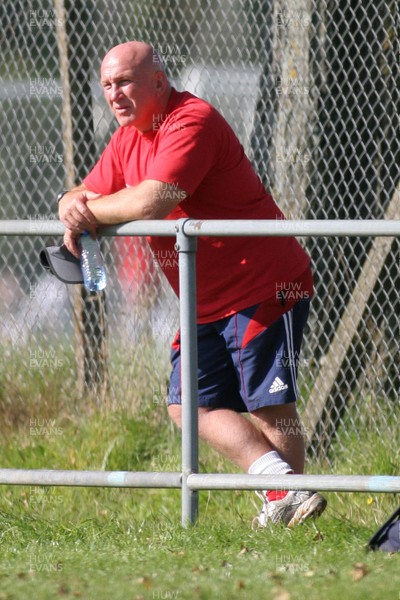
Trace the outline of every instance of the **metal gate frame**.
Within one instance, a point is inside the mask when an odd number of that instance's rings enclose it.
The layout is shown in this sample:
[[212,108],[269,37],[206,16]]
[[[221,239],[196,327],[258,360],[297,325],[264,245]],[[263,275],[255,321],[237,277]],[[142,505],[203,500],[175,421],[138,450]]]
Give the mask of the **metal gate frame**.
[[[198,490],[240,490],[275,489],[372,492],[400,492],[400,476],[306,475],[199,474],[198,443],[197,395],[196,265],[197,237],[204,236],[228,237],[233,236],[333,236],[341,237],[354,236],[400,236],[400,220],[210,220],[202,221],[188,218],[175,221],[155,220],[134,222],[101,228],[98,234],[106,236],[176,236],[176,248],[179,255],[180,312],[182,378],[182,463],[181,472],[152,472],[14,469],[0,469],[0,485],[69,486],[131,488],[181,488],[181,520],[184,527],[194,523],[198,515]],[[33,231],[29,220],[0,221],[0,235],[13,236],[29,236],[64,235],[64,226],[58,221],[42,221],[40,232]]]

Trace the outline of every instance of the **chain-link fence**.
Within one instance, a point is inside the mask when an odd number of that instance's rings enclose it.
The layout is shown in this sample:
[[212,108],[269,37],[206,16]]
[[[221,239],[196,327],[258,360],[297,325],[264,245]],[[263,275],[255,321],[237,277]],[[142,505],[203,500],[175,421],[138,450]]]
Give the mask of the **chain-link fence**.
[[[32,230],[40,232],[42,220],[56,218],[56,193],[80,181],[96,160],[116,126],[103,100],[98,78],[101,58],[111,46],[131,38],[150,42],[162,56],[175,87],[190,91],[214,104],[232,125],[260,175],[288,218],[399,218],[399,13],[395,1],[228,0],[175,2],[52,0],[4,0],[0,8],[1,86],[0,219],[30,219]],[[4,238],[0,238],[0,288],[2,365],[0,403],[17,403],[21,388],[40,378],[43,396],[52,381],[54,394],[80,397],[90,383],[98,402],[109,410],[118,405],[133,410],[159,407],[166,403],[169,344],[178,325],[177,301],[142,238],[122,238],[103,241],[109,280],[105,297],[98,300],[57,282],[40,267],[37,256],[42,246],[61,242],[47,237]],[[366,428],[385,439],[398,429],[399,355],[399,241],[385,238],[308,238],[303,240],[313,259],[316,292],[300,367],[304,423],[313,454],[331,460],[333,449],[349,449],[356,441],[359,428]]]

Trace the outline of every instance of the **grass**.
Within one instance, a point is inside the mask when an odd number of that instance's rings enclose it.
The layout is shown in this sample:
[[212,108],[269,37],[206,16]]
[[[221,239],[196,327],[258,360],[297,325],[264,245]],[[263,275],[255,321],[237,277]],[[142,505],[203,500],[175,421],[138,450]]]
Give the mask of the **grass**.
[[77,523],[68,521],[62,526],[42,517],[10,521],[6,538],[12,538],[12,551],[6,555],[0,578],[1,598],[39,598],[45,600],[59,597],[107,600],[171,597],[188,598],[272,598],[276,600],[285,598],[336,599],[341,595],[346,598],[398,598],[398,557],[364,553],[363,544],[367,531],[330,519],[321,522],[321,535],[309,526],[291,532],[280,527],[272,532],[252,532],[246,524],[207,517],[191,530],[181,530],[175,517],[161,518],[154,513],[144,521],[115,516],[111,518],[99,515]]
[[[396,495],[328,494],[329,508],[316,524],[307,524],[292,531],[279,526],[271,530],[253,531],[250,524],[258,508],[252,492],[200,492],[200,521],[193,527],[185,530],[180,527],[180,494],[178,490],[141,490],[49,488],[2,486],[0,502],[0,600],[79,598],[87,600],[137,600],[151,598],[197,598],[244,599],[256,597],[277,600],[357,598],[398,598],[400,589],[399,555],[366,552],[366,544],[376,527],[396,507]],[[95,412],[47,420],[47,431],[34,430],[24,421],[11,429],[4,424],[1,451],[3,467],[35,468],[165,470],[179,470],[180,454],[179,435],[169,423],[164,408],[157,406],[143,416],[132,417],[122,411],[103,415]],[[234,472],[234,468],[205,446],[200,445],[201,470]],[[375,444],[375,465],[389,464],[377,440],[368,440]],[[356,467],[357,472],[369,472],[367,454]],[[344,472],[342,465],[349,462],[339,455],[334,472]]]
[[[315,524],[306,524],[292,531],[280,526],[260,531],[253,530],[250,523],[260,507],[253,492],[200,492],[200,517],[195,526],[184,530],[180,524],[180,494],[178,490],[142,490],[0,486],[0,600],[44,600],[81,598],[85,600],[143,600],[159,598],[303,600],[308,599],[400,599],[400,554],[368,553],[365,546],[372,534],[399,504],[395,494],[327,493],[328,509]],[[73,368],[73,357],[63,355],[63,369],[48,369],[46,379],[35,369],[26,369],[31,356],[28,351],[19,358],[17,353],[4,358],[0,379],[3,385],[0,390],[1,467],[34,468],[174,471],[180,469],[180,435],[167,419],[165,406],[144,398],[140,410],[130,402],[99,411],[94,400],[80,399],[62,374]],[[331,447],[332,463],[322,465],[310,464],[308,472],[354,474],[397,474],[400,451],[386,440],[400,439],[399,425],[385,418],[387,438],[382,440],[372,430],[353,419],[344,444]],[[200,450],[202,472],[235,472],[235,468],[202,443]]]

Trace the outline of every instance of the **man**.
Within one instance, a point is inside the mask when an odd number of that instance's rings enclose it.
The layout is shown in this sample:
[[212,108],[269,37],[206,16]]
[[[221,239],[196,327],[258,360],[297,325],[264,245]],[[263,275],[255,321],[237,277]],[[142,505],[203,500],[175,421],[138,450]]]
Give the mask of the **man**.
[[[199,370],[199,436],[244,470],[256,474],[302,473],[304,465],[304,444],[295,403],[297,396],[297,366],[303,330],[307,317],[312,288],[309,258],[294,238],[198,238],[198,288],[197,307]],[[79,257],[78,237],[86,229],[94,231],[97,225],[114,224],[140,219],[176,219],[188,216],[197,219],[284,219],[282,214],[254,171],[233,131],[219,113],[208,104],[186,92],[179,93],[171,87],[161,62],[153,48],[141,42],[129,42],[111,48],[101,64],[101,81],[106,99],[120,126],[111,139],[100,159],[81,185],[63,195],[59,205],[60,218],[67,228],[64,241],[72,253]],[[292,526],[311,516],[318,516],[326,506],[326,500],[317,492],[267,491],[262,493],[263,506],[257,522],[264,527],[269,520]],[[151,238],[150,245],[173,289],[178,293],[178,274],[175,261],[162,259],[176,257],[173,238]],[[172,345],[169,414],[176,424],[181,424],[179,332]]]

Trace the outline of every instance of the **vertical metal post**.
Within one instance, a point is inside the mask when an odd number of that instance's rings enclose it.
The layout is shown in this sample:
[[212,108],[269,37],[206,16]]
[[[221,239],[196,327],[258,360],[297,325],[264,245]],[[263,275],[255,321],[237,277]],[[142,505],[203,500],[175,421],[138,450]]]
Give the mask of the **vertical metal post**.
[[177,222],[177,241],[176,246],[179,256],[180,324],[181,346],[181,376],[182,398],[182,524],[184,528],[196,521],[198,510],[198,491],[192,491],[187,486],[187,479],[190,474],[198,472],[198,413],[197,409],[198,387],[197,358],[197,334],[196,315],[197,311],[196,294],[196,262],[197,238],[186,236],[183,230],[184,224],[188,219],[183,219]]

